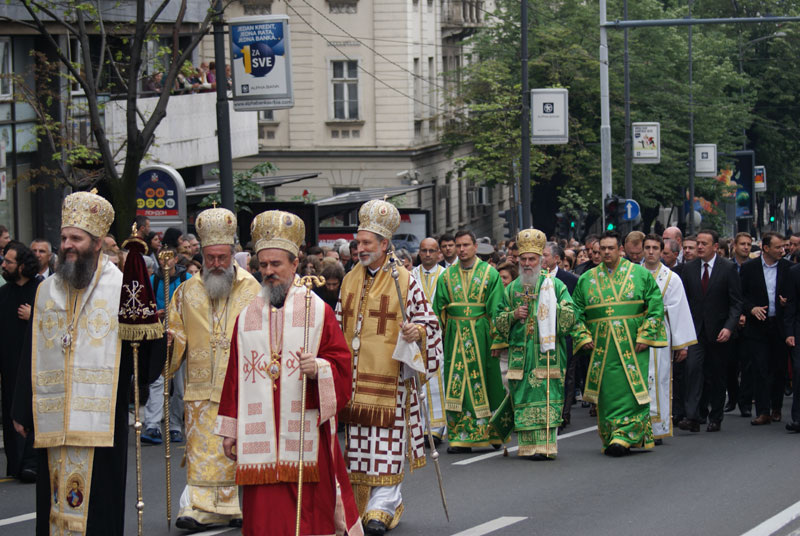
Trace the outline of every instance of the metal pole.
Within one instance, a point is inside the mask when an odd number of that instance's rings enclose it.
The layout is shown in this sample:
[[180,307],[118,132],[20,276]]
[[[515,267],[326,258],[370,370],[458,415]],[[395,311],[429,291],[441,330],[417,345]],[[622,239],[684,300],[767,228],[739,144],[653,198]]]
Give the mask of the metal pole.
[[[632,150],[631,127],[630,98],[629,46],[628,39],[628,28],[625,28],[624,33],[624,100],[625,122],[624,144],[625,156],[625,197],[631,200],[633,196],[632,189]],[[628,0],[624,0],[623,5],[623,15],[626,20],[628,16]]]
[[[800,21],[800,16],[782,16],[778,17],[746,17],[695,19],[688,18],[678,19],[667,19],[633,20],[623,21],[617,20],[610,22],[602,22],[601,26],[617,29],[628,27],[652,27],[675,26],[685,26],[719,24],[750,24],[794,22]],[[601,8],[601,17],[605,12]]]
[[213,24],[214,43],[216,70],[217,98],[216,109],[220,177],[221,199],[222,207],[235,212],[234,203],[232,159],[229,112],[227,94],[228,85],[226,72],[225,35],[223,16],[224,9],[222,0],[216,0],[214,7],[218,14]]
[[528,74],[528,11],[527,0],[521,0],[521,48],[522,104],[521,131],[520,183],[522,216],[522,227],[526,229],[532,227],[531,208],[530,153],[530,131],[531,127],[530,120],[530,92]]
[[[689,212],[689,226],[688,224],[689,234],[694,234],[695,230],[694,220],[695,188],[695,169],[694,140],[693,87],[693,57],[692,46],[693,26],[690,25],[688,36],[688,52],[689,94]],[[688,18],[691,19],[691,12],[693,0],[689,0],[688,5]]]
[[606,22],[607,0],[599,0],[600,20],[600,46],[599,50],[600,62],[600,80],[601,86],[600,90],[601,106],[601,196],[601,206],[604,229],[606,222],[606,216],[604,208],[604,200],[611,195],[612,189],[611,131],[610,122],[609,81],[609,70],[607,35]]

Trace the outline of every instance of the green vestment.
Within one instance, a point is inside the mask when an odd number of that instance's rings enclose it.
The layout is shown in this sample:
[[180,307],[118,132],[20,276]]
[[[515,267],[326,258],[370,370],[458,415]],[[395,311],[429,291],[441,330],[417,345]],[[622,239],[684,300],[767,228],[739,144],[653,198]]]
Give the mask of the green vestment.
[[449,446],[478,447],[501,443],[500,437],[489,425],[489,419],[502,402],[505,395],[498,359],[491,356],[490,351],[492,340],[490,320],[499,306],[502,299],[503,286],[498,272],[484,261],[477,259],[470,270],[463,270],[460,263],[450,267],[440,275],[432,307],[439,318],[443,333],[445,386],[445,403]]
[[653,347],[662,347],[668,345],[664,322],[663,300],[656,280],[644,267],[634,264],[623,258],[612,273],[602,264],[588,271],[581,276],[572,295],[578,317],[590,330],[595,347],[591,355],[583,400],[597,404],[599,433],[603,444],[603,450],[613,443],[628,447],[652,448],[654,443],[649,411],[650,400],[648,386],[649,349],[636,353],[635,347],[638,342]]
[[[592,339],[583,323],[577,322],[572,299],[564,283],[542,270],[534,288],[523,286],[521,276],[506,287],[501,306],[495,319],[496,342],[509,347],[509,366],[508,379],[513,420],[513,428],[518,434],[519,456],[539,455],[555,456],[557,452],[556,440],[558,427],[562,422],[562,412],[564,401],[564,381],[567,362],[566,337],[573,336],[575,352]],[[539,305],[539,296],[542,285],[546,278],[550,278],[557,302],[555,351],[542,352],[537,313],[548,315]],[[513,316],[516,308],[528,304],[528,318],[520,321]],[[493,424],[500,429],[502,436],[505,426],[493,420]]]

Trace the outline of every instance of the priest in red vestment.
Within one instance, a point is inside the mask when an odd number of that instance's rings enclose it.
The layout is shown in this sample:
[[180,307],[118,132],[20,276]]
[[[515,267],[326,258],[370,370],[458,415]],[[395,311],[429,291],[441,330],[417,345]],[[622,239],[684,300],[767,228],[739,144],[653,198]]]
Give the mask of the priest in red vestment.
[[306,325],[306,289],[295,285],[299,248],[305,237],[304,222],[295,215],[279,211],[267,211],[255,217],[251,230],[263,280],[262,293],[240,313],[232,337],[230,358],[220,403],[215,432],[224,438],[223,445],[226,455],[237,462],[235,482],[243,487],[243,535],[293,535],[295,531],[299,468],[302,374],[307,375],[307,396],[304,426],[302,507],[300,535],[359,535],[363,532],[336,434],[336,414],[348,402],[352,389],[352,374],[349,350],[334,313],[315,293],[311,293],[308,328],[308,348],[303,348]]

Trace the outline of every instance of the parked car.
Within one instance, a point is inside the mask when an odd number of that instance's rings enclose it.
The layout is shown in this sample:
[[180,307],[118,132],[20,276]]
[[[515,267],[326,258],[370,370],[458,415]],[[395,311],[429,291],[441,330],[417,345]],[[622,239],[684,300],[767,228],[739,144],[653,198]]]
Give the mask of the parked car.
[[420,240],[416,235],[409,233],[399,233],[394,235],[393,236],[392,241],[395,248],[397,250],[404,248],[412,255],[418,253]]

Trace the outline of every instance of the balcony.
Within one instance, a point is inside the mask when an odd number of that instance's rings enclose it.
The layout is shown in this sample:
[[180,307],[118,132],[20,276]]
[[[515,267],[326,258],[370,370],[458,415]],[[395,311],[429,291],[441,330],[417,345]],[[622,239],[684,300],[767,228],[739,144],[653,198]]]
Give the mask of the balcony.
[[466,31],[470,32],[475,29],[483,26],[485,12],[483,12],[484,2],[479,0],[445,0],[442,5],[442,29],[452,34]]
[[[216,110],[216,93],[199,93],[186,95],[172,95],[168,102],[166,116],[155,131],[155,140],[142,164],[165,163],[177,169],[215,163],[219,160],[218,152]],[[229,102],[232,158],[238,158],[258,154],[258,127],[257,112],[234,112],[232,103]],[[111,142],[112,152],[117,151],[126,138],[126,100],[115,100],[107,103],[104,116],[106,134]],[[156,106],[158,97],[140,98],[137,102],[139,110],[146,118]]]

